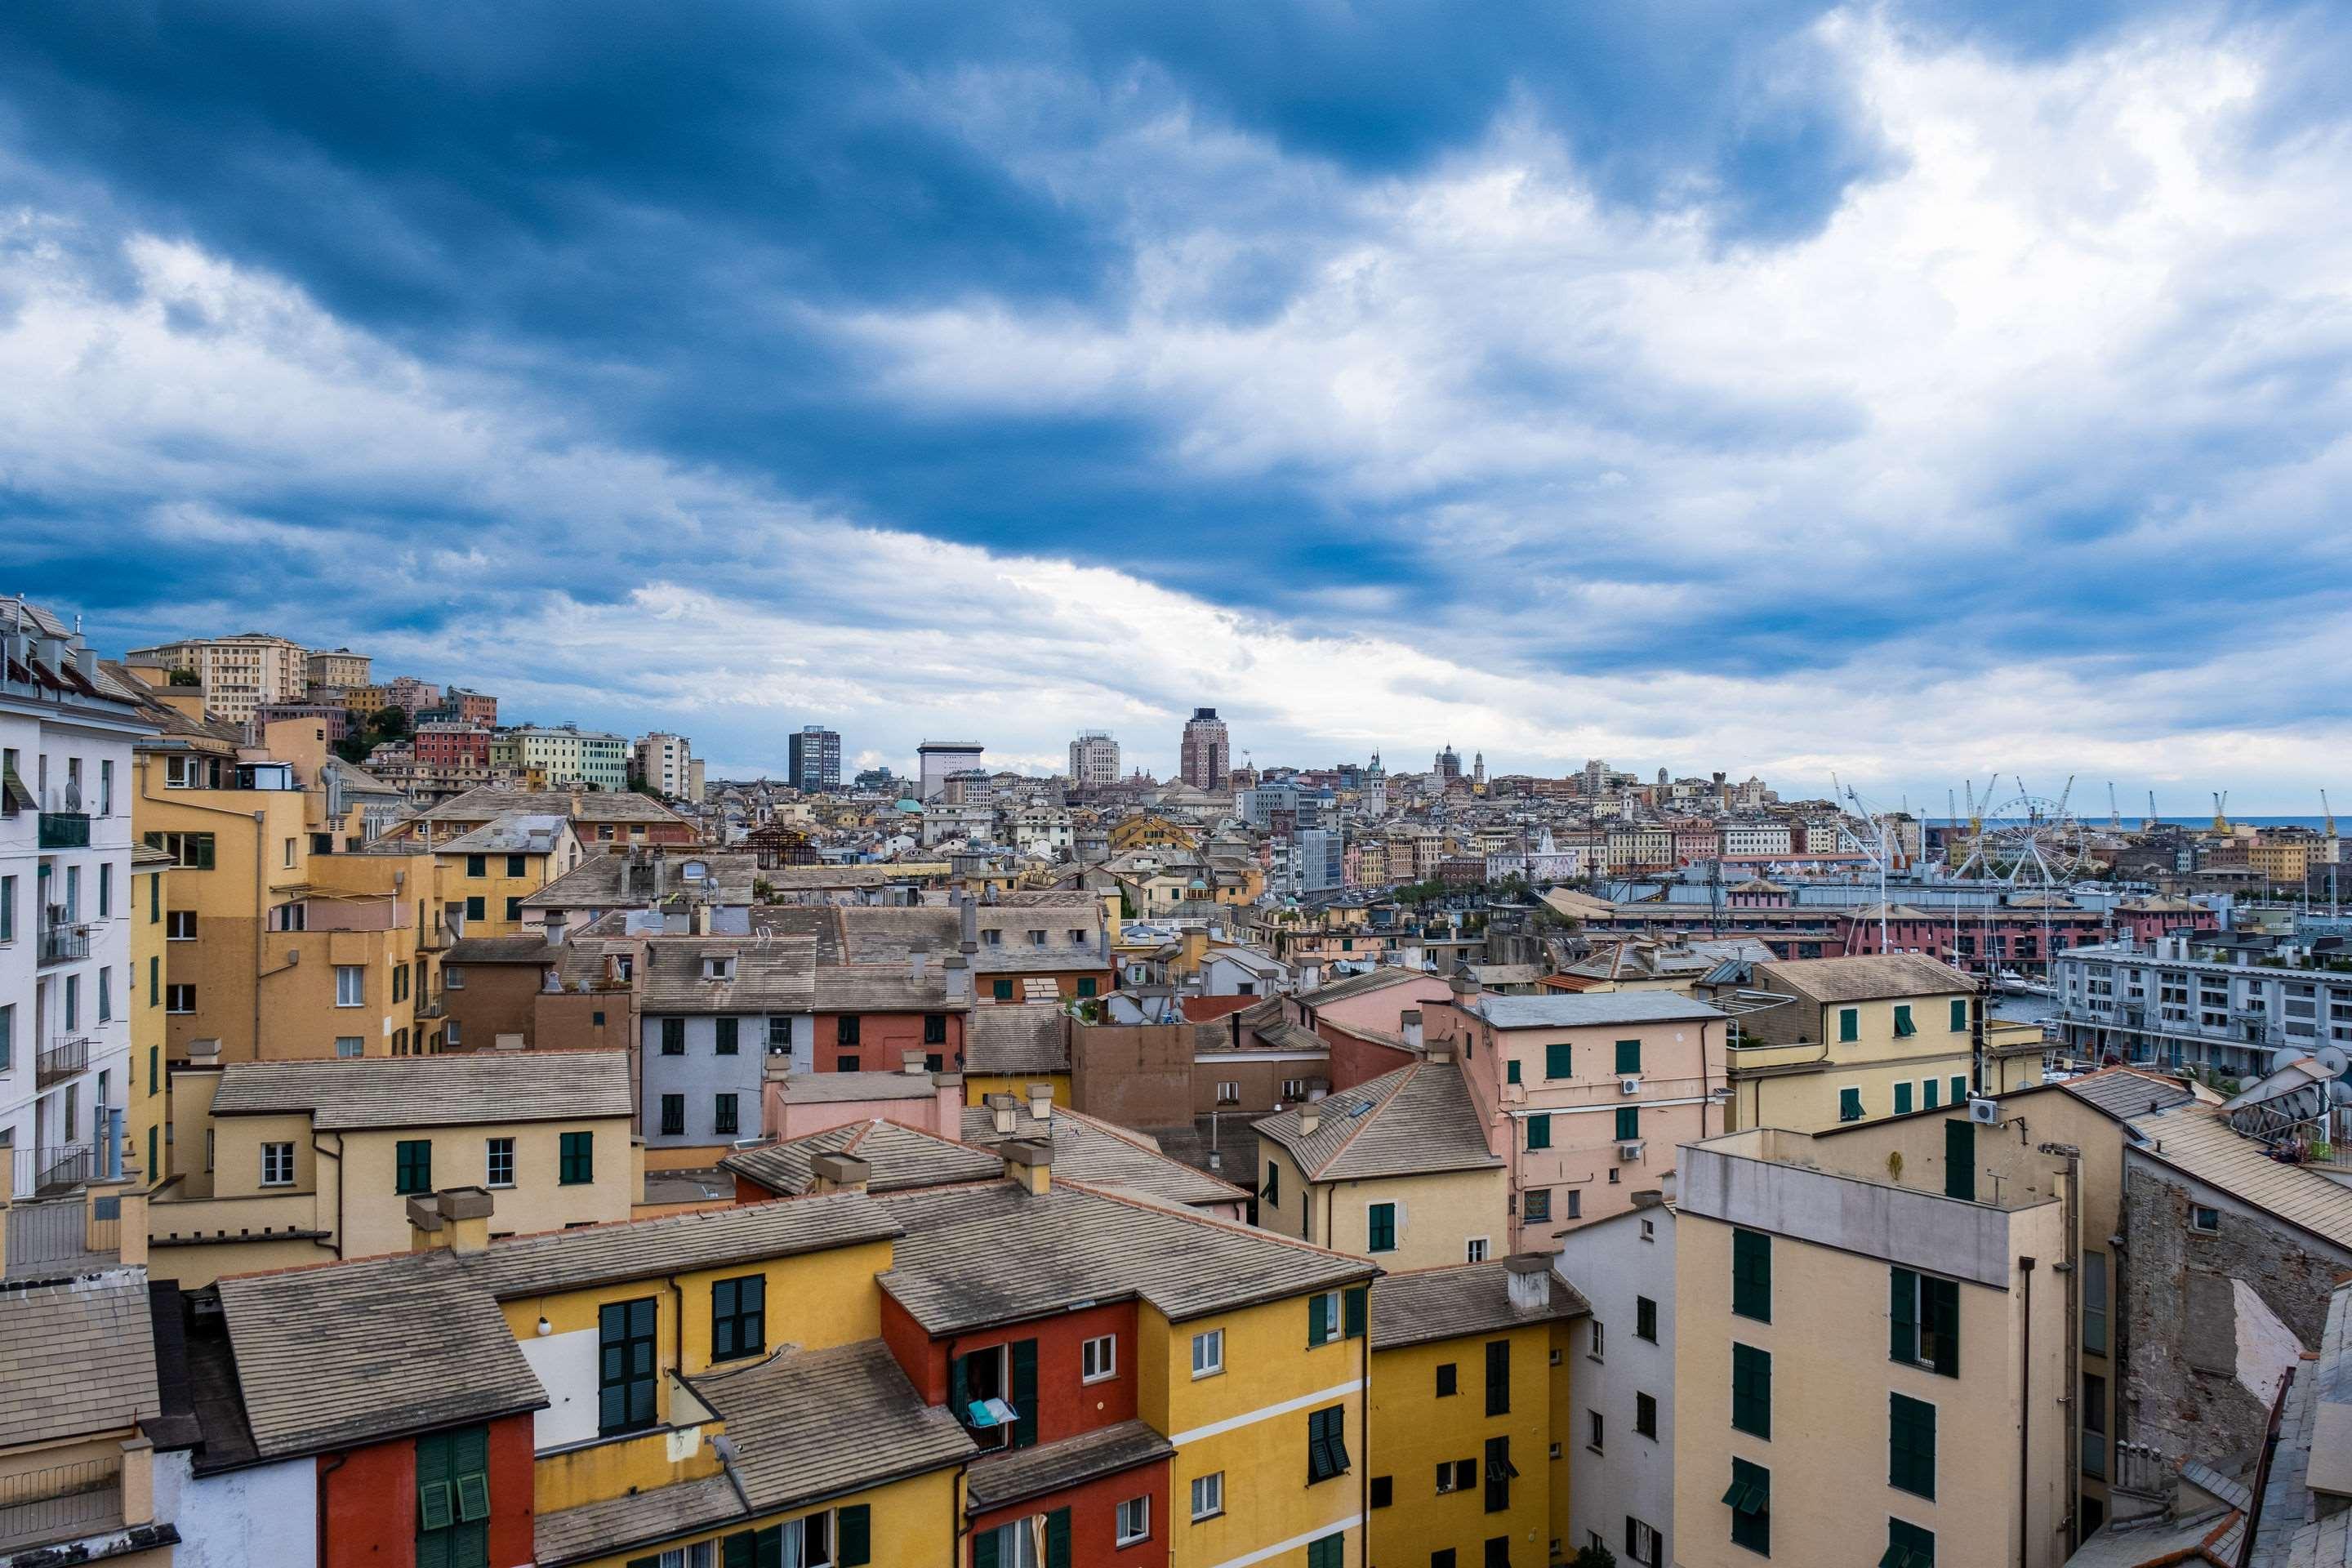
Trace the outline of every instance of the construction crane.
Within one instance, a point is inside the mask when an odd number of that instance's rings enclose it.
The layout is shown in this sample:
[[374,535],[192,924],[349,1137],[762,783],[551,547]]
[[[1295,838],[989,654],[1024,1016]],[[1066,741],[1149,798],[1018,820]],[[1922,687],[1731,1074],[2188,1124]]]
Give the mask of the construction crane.
[[2148,810],[2143,824],[2143,830],[2152,832],[2158,827],[2159,821],[2156,800],[2151,789],[2147,794]]
[[2110,780],[2107,786],[2110,798],[2110,815],[2108,826],[2110,832],[2120,833],[2122,826],[2114,783]]
[[2319,793],[2323,806],[2324,832],[2326,838],[2333,842],[2337,837],[2337,830],[2326,793],[2323,788]]
[[2214,814],[2211,824],[2211,832],[2227,835],[2232,830],[2226,816],[2227,792],[2215,792],[2212,796],[2214,803]]

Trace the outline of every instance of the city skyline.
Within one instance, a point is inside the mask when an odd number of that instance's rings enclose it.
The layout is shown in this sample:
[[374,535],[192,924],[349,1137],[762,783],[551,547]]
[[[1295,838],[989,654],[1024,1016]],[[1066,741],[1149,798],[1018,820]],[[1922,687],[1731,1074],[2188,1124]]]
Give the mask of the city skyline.
[[[1991,766],[2307,809],[2352,737],[2347,698],[2301,672],[2352,630],[2341,510],[2344,237],[2307,206],[2352,170],[2327,73],[2347,34],[2325,12],[2158,6],[2028,14],[1912,3],[1757,7],[1690,62],[1666,14],[1468,27],[1449,9],[1397,4],[1373,27],[1292,16],[1266,52],[1239,14],[1148,32],[1042,5],[1015,30],[914,7],[842,24],[752,6],[681,20],[659,37],[520,14],[505,30],[353,8],[273,16],[268,73],[234,17],[200,12],[108,37],[37,7],[4,20],[0,371],[21,391],[0,431],[16,583],[121,648],[203,627],[263,626],[509,692],[519,712],[697,733],[721,773],[780,767],[790,729],[814,721],[856,738],[846,767],[986,718],[997,755],[1047,768],[1079,728],[1109,727],[1156,771],[1190,706],[1213,701],[1259,762],[1483,742],[1491,772],[1565,770],[1595,754],[1826,780],[1916,800]],[[481,55],[479,90],[433,68],[454,37]],[[608,101],[672,104],[690,82],[695,112],[612,118]]]

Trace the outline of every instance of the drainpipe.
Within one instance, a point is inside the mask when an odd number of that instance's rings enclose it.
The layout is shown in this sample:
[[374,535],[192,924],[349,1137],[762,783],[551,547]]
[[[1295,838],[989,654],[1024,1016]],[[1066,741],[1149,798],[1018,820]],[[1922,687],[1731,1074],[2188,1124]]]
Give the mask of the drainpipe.
[[331,1462],[322,1467],[319,1479],[319,1501],[316,1529],[318,1568],[329,1568],[329,1525],[331,1476],[348,1462],[348,1454],[339,1455]]
[[2018,1521],[2019,1562],[2021,1568],[2030,1563],[2030,1508],[2031,1402],[2032,1278],[2037,1259],[2022,1256],[2018,1260],[2022,1278],[2022,1323],[2021,1369]]
[[[2081,1227],[2079,1170],[2080,1152],[2075,1146],[2053,1143],[2040,1145],[2041,1152],[2065,1159],[2067,1189],[2064,1211],[2066,1258],[2053,1268],[2065,1275],[2067,1321],[2065,1342],[2066,1384],[2062,1398],[2068,1414],[2068,1474],[2076,1475],[2080,1468],[2083,1413],[2079,1345]],[[2079,1547],[2079,1476],[2070,1483],[2064,1526],[2068,1533],[2069,1555]]]

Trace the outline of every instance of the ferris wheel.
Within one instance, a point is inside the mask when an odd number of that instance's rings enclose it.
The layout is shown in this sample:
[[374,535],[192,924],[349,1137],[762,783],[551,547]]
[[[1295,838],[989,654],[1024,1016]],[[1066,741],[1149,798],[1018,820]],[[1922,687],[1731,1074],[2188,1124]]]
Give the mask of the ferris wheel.
[[2031,794],[2018,779],[2019,793],[2010,799],[1972,811],[1965,855],[1958,876],[1980,875],[2018,889],[2057,891],[2069,886],[2086,871],[2092,861],[2090,833],[2068,806],[2073,778],[2056,800]]

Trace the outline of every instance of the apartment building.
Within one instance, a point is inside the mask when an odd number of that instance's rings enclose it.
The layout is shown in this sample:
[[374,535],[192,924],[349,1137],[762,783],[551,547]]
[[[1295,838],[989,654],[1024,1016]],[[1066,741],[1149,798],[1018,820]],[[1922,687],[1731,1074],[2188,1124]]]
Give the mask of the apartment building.
[[1664,991],[1507,996],[1486,994],[1467,968],[1456,973],[1448,1000],[1423,1007],[1427,1047],[1454,1052],[1494,1148],[1509,1161],[1510,1252],[1553,1250],[1564,1229],[1631,1207],[1635,1191],[1654,1190],[1675,1164],[1676,1145],[1713,1135],[1722,1129],[1727,1084],[1726,1015],[1707,1003]]
[[692,790],[692,752],[690,741],[685,736],[666,732],[651,732],[636,740],[632,746],[631,776],[661,797],[699,802],[699,795]]
[[462,900],[462,931],[468,937],[496,937],[519,933],[526,924],[525,900],[580,867],[584,854],[572,818],[566,814],[518,812],[503,814],[478,827],[434,847],[438,885],[454,905]]
[[838,732],[811,724],[788,737],[788,782],[804,794],[824,794],[837,791],[841,784],[841,738]]
[[511,746],[515,771],[542,789],[578,785],[599,791],[617,793],[627,790],[630,745],[622,736],[566,725],[555,727],[524,726],[503,731],[499,739]]
[[1107,731],[1089,731],[1082,732],[1069,743],[1067,776],[1072,785],[1080,786],[1116,784],[1120,779],[1120,751],[1118,742]]
[[688,847],[699,841],[698,826],[651,798],[633,792],[576,789],[518,789],[485,785],[428,807],[398,824],[390,836],[436,845],[512,812],[571,816],[580,843],[593,852],[609,853],[631,847]]
[[51,613],[18,599],[0,602],[0,1142],[10,1153],[6,1191],[18,1195],[68,1190],[110,1169],[121,1148],[123,1103],[131,1056],[131,1016],[144,1000],[149,975],[133,971],[132,747],[152,731],[125,689],[103,672],[81,637]]
[[2070,1298],[2065,1272],[2080,1217],[2063,1162],[1956,1118],[1898,1167],[1863,1146],[1870,1131],[1818,1138],[1766,1128],[1724,1134],[1681,1149],[1675,1236],[1675,1559],[1691,1568],[1747,1563],[1758,1558],[2051,1567],[2070,1554],[2075,1463],[2068,1447]]
[[1574,1555],[1577,1544],[1570,1536],[1570,1476],[1577,1436],[1572,1425],[1574,1348],[1587,1303],[1540,1256],[1511,1258],[1386,1274],[1372,1284],[1367,1563],[1556,1563]]
[[2328,1045],[2352,1048],[2352,976],[2295,944],[2253,947],[2167,936],[2152,943],[2121,942],[2074,949],[2053,962],[2058,1022],[2066,1046],[2077,1055],[2177,1070],[2189,1067],[2232,1078],[2258,1078],[2269,1070],[2276,1052],[2286,1047],[2309,1052]]
[[191,638],[128,652],[123,662],[131,667],[194,675],[207,712],[235,723],[244,723],[261,705],[300,701],[309,689],[310,652],[298,644],[270,634],[250,632],[219,638]]
[[340,689],[370,685],[372,679],[372,659],[370,656],[353,653],[345,647],[330,650],[312,650],[306,655],[305,677],[308,687]]
[[1602,1547],[1633,1568],[1663,1568],[1675,1562],[1674,1500],[1675,1476],[1675,1207],[1653,1192],[1635,1194],[1635,1206],[1565,1233],[1553,1267],[1587,1300],[1588,1315],[1575,1329],[1564,1358],[1574,1367],[1572,1407],[1560,1426],[1569,1465],[1566,1481],[1570,1518],[1561,1542],[1570,1555],[1586,1546]]
[[497,1204],[495,1235],[524,1234],[626,1219],[644,1189],[640,1162],[633,1151],[628,1061],[624,1052],[448,1056],[404,1061],[249,1062],[172,1074],[170,1168],[146,1210],[153,1267],[189,1288],[226,1274],[404,1250],[411,1245],[406,1204],[445,1187],[483,1188]]

